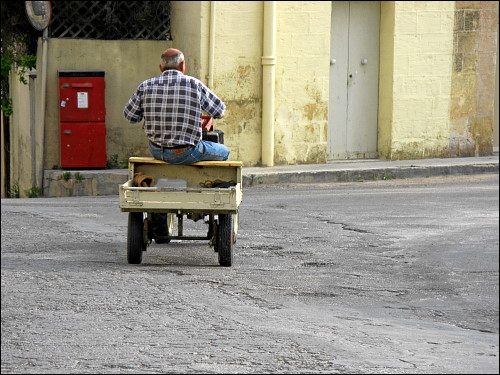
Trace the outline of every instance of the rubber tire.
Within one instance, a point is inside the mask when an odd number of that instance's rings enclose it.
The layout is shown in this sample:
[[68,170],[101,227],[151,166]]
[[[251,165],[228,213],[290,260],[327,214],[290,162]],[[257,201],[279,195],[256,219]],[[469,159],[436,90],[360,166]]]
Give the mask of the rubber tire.
[[218,259],[220,266],[227,267],[232,266],[233,258],[233,243],[232,239],[233,229],[233,218],[232,214],[218,214],[217,237],[217,247]]
[[173,214],[169,213],[152,213],[151,215],[152,221],[151,219],[152,231],[152,236],[155,240],[155,243],[160,244],[170,243],[172,241],[169,239],[157,239],[154,237],[159,236],[168,235],[168,236],[172,235],[173,223]]
[[146,245],[144,241],[144,235],[143,231],[144,223],[144,216],[142,212],[129,212],[128,222],[127,245],[127,260],[129,264],[140,264],[142,261],[142,253],[145,249]]

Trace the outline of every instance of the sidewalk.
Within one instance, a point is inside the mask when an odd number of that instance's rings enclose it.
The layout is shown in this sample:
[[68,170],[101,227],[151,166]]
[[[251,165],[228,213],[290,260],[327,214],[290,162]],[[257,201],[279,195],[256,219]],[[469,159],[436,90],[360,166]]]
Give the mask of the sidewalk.
[[[329,162],[325,164],[276,166],[272,167],[243,167],[243,186],[249,186],[267,184],[306,183],[343,182],[368,181],[403,178],[456,175],[466,175],[490,173],[499,173],[499,156],[496,152],[493,156],[478,157],[390,161],[374,159],[360,160],[341,160]],[[77,181],[73,178],[65,180],[61,177],[65,171],[59,170],[44,170],[44,197],[103,195],[118,195],[118,185],[128,180],[128,169],[108,169],[104,170],[74,170],[70,171],[73,177],[78,172],[83,176],[83,180]]]
[[499,173],[499,156],[496,152],[494,156],[459,158],[429,159],[394,161],[390,161],[374,159],[356,160],[342,160],[330,162],[326,164],[278,166],[265,168],[261,167],[251,167],[243,169],[243,185],[247,186],[263,184],[285,183],[338,182],[346,182],[400,178],[454,175],[465,175],[485,173]]

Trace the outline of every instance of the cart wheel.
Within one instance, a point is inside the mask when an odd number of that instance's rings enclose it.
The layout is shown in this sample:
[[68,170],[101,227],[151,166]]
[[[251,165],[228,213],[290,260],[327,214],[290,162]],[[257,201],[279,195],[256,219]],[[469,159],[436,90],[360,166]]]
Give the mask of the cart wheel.
[[170,243],[171,239],[159,239],[155,236],[171,236],[173,232],[174,226],[174,222],[175,214],[169,213],[152,213],[152,228],[153,238],[155,238],[155,242],[158,244]]
[[234,214],[233,215],[233,230],[232,239],[232,243],[235,244],[237,240],[238,228],[239,222],[239,218],[238,213]]
[[127,259],[129,264],[140,264],[142,261],[142,252],[146,249],[146,244],[144,240],[144,235],[143,231],[144,221],[143,212],[130,212],[128,219],[127,247]]
[[216,243],[217,239],[215,235],[217,230],[217,226],[215,222],[214,221],[210,221],[209,223],[208,221],[208,228],[207,237],[208,237],[210,241],[209,242],[210,246],[213,247],[214,251],[216,252],[218,251]]
[[232,257],[233,237],[232,239],[233,231],[233,218],[232,214],[219,214],[218,216],[217,235],[216,246],[218,254],[218,258],[220,266],[229,267],[232,265]]

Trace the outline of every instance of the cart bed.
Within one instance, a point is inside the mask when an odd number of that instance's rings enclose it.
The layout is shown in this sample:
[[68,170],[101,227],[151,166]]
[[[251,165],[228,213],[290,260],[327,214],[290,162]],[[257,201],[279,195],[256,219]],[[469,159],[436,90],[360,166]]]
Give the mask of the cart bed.
[[[147,157],[130,157],[129,162],[129,181],[119,186],[120,206],[121,212],[163,212],[215,214],[224,213],[236,213],[242,200],[242,161],[213,161],[199,162],[192,165],[175,165]],[[142,171],[145,175],[153,177],[156,185],[161,180],[180,181],[185,185],[181,187],[133,187],[134,174]],[[216,187],[222,183],[233,185],[228,187]]]

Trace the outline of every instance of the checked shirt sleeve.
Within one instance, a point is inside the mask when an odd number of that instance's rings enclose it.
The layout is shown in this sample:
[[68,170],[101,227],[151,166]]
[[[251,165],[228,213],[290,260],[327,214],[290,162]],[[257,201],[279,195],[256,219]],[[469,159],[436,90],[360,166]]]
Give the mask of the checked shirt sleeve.
[[124,116],[128,121],[132,123],[136,123],[140,122],[143,118],[143,112],[142,99],[144,91],[143,85],[141,84],[134,93],[127,103],[124,108]]
[[218,97],[203,84],[200,81],[201,99],[201,105],[202,109],[208,113],[212,117],[216,119],[221,119],[224,115],[226,106]]

